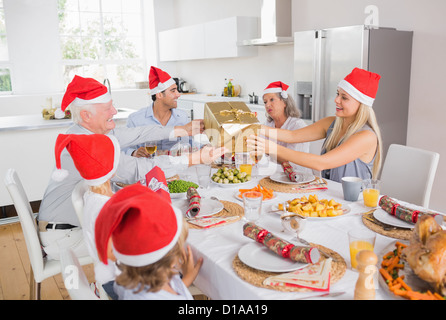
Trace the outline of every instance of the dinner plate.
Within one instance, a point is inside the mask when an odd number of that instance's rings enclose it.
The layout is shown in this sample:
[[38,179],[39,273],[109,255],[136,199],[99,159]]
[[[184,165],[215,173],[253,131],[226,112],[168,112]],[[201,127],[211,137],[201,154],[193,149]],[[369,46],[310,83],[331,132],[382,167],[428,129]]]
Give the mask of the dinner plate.
[[217,185],[224,188],[238,187],[247,185],[251,183],[252,181],[253,180],[241,183],[231,183],[225,184],[216,182],[211,180],[211,183],[215,185]]
[[239,259],[245,264],[252,268],[268,272],[277,272],[281,273],[294,271],[302,268],[308,265],[303,263],[302,263],[281,257],[266,247],[259,243],[254,242],[245,245],[239,250],[238,255]]
[[[234,193],[234,197],[238,200],[243,201],[243,199],[244,198],[240,197],[240,192],[238,191]],[[273,192],[273,197],[269,199],[263,200],[263,202],[267,202],[275,199],[277,196],[276,192]]]
[[[202,216],[208,216],[213,215],[218,213],[222,210],[224,209],[224,205],[219,201],[211,199],[203,199],[202,197],[200,204],[200,211],[198,215],[193,218],[198,218]],[[179,200],[175,200],[174,205],[176,206],[184,213],[188,210],[189,206],[189,202],[187,199],[183,200]]]
[[391,215],[384,210],[380,208],[378,208],[374,211],[373,215],[377,220],[383,223],[397,227],[401,228],[412,229],[414,228],[414,224],[409,223],[405,221],[399,219]]
[[[342,209],[344,213],[344,214],[338,216],[330,217],[305,217],[305,219],[310,220],[321,221],[340,218],[347,216],[351,211],[351,207],[343,202],[338,201],[336,201],[342,205]],[[279,204],[278,203],[271,206],[271,210],[279,215],[281,215],[283,211],[281,210],[279,210],[278,206]]]
[[171,199],[177,199],[186,198],[187,192],[182,192],[184,193],[170,193]]
[[313,181],[315,178],[315,176],[311,174],[305,173],[298,173],[299,178],[300,177],[299,181],[295,182],[291,181],[284,172],[277,172],[276,173],[270,176],[270,179],[276,182],[287,184],[297,185],[298,184],[307,183]]
[[[418,277],[406,262],[404,268],[399,271],[400,276],[404,275],[404,282],[408,285],[415,291],[419,291],[424,292],[428,290],[432,290],[428,283]],[[390,296],[396,299],[403,300],[408,300],[400,296],[395,295],[394,293],[390,291],[386,281],[381,274],[378,274],[378,280],[380,287],[380,289],[384,287],[384,291]],[[378,255],[378,259],[379,261],[377,265],[381,266],[382,261],[385,254],[396,249],[395,245],[396,241],[390,244],[383,249]],[[399,240],[397,241],[408,245],[410,243],[407,241]]]

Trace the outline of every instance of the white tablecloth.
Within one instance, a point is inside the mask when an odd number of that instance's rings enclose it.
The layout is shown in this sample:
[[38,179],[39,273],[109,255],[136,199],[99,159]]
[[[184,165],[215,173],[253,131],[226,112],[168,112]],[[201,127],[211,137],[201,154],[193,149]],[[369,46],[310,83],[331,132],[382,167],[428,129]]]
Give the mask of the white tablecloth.
[[[242,220],[225,226],[208,229],[190,229],[188,243],[192,248],[195,258],[204,257],[203,265],[194,283],[199,288],[209,297],[214,300],[258,300],[293,299],[321,294],[317,292],[298,292],[288,293],[257,287],[241,279],[233,269],[232,263],[241,247],[254,241],[243,235],[243,226],[246,222]],[[270,212],[271,205],[305,195],[317,194],[320,199],[334,199],[347,203],[351,208],[351,212],[343,217],[319,221],[309,220],[300,236],[307,241],[320,244],[335,251],[343,257],[347,263],[347,269],[343,277],[330,287],[330,292],[344,291],[346,293],[333,299],[353,299],[355,286],[359,273],[351,269],[347,231],[356,228],[365,228],[360,215],[355,213],[367,212],[370,208],[364,207],[361,196],[357,202],[345,202],[343,196],[341,184],[336,182],[328,181],[328,190],[303,194],[277,193],[278,197],[263,204],[262,211],[262,216],[257,224],[287,241],[294,237],[293,233],[283,232],[279,214]],[[210,189],[199,189],[201,197],[205,199],[215,196],[219,199],[235,202],[243,206],[243,203],[235,198],[234,194],[238,191],[238,187],[224,188],[211,184]],[[375,245],[375,252],[378,256],[389,245],[397,240],[377,234]],[[376,284],[376,299],[392,299],[392,297]],[[253,188],[264,176],[260,176],[243,188]],[[190,168],[187,175],[182,177],[195,181],[194,170]]]

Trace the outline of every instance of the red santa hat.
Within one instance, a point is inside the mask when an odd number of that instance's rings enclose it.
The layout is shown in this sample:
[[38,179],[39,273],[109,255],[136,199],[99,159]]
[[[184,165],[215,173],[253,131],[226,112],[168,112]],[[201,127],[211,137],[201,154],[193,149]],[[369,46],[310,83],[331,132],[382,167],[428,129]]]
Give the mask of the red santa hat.
[[378,90],[379,85],[380,75],[363,69],[354,68],[352,72],[343,79],[338,85],[338,87],[344,90],[351,96],[355,99],[364,104],[368,106],[372,107]]
[[56,110],[55,117],[59,119],[64,117],[66,108],[72,103],[77,106],[81,106],[89,104],[102,103],[106,103],[111,100],[111,96],[108,91],[107,87],[100,83],[96,80],[91,78],[84,78],[76,75],[68,86],[62,100],[61,109]]
[[52,175],[52,179],[56,181],[62,181],[68,176],[69,172],[61,167],[61,153],[66,148],[70,154],[75,166],[88,185],[99,185],[111,178],[116,171],[119,162],[120,152],[120,146],[118,140],[113,136],[109,136],[101,134],[78,135],[74,134],[60,134],[57,138],[55,146],[56,168]]
[[272,93],[280,93],[283,99],[284,97],[284,99],[288,98],[288,94],[286,91],[288,90],[289,86],[279,81],[271,83],[264,89],[264,90],[263,94]]
[[167,89],[174,84],[175,84],[175,82],[168,73],[158,68],[152,66],[150,71],[149,78],[149,82],[150,94],[153,95],[157,93],[165,91]]
[[107,252],[109,239],[112,238],[112,249],[115,256],[120,262],[129,266],[140,267],[155,263],[167,254],[176,244],[181,234],[183,223],[183,217],[180,210],[172,208],[171,204],[150,189],[139,184],[135,184],[120,190],[104,205],[97,218],[95,225],[95,240],[99,258],[103,263],[107,264]]

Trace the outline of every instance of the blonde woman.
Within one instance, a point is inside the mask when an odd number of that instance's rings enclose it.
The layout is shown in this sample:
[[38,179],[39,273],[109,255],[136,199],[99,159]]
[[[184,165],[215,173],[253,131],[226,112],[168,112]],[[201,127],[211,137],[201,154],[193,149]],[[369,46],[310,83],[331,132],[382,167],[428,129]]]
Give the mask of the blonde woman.
[[257,136],[251,136],[248,140],[248,146],[253,149],[262,150],[266,153],[284,160],[292,162],[305,167],[320,171],[323,178],[339,182],[343,176],[354,176],[366,179],[378,176],[381,166],[382,143],[380,131],[372,106],[376,96],[380,79],[380,75],[356,67],[346,78],[339,83],[337,95],[335,99],[336,109],[336,117],[327,117],[304,128],[292,131],[288,130],[274,129],[262,126],[266,136],[283,142],[292,143],[309,142],[326,138],[320,155],[291,150]]

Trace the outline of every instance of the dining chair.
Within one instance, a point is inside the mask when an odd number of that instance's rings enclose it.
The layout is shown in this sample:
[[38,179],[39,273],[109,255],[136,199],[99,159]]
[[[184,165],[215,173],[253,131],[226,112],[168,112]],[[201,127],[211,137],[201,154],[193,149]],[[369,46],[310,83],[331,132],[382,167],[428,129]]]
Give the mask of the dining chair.
[[68,249],[62,249],[60,255],[62,270],[62,275],[64,282],[65,287],[67,290],[72,300],[101,300],[93,291],[82,267],[79,262],[79,259],[73,254],[72,250]]
[[81,180],[75,187],[72,193],[72,202],[81,226],[82,226],[83,220],[83,214],[84,202],[83,197],[84,193],[88,190],[88,186],[85,182],[85,180]]
[[[52,260],[45,257],[41,244],[36,220],[29,201],[20,179],[15,169],[8,169],[4,181],[14,204],[22,228],[29,257],[31,266],[30,275],[30,299],[41,300],[41,283],[46,279],[61,273],[61,262],[58,260]],[[93,263],[93,259],[88,256],[80,259],[81,266]]]
[[380,180],[381,180],[381,188],[380,193],[409,203],[428,208],[433,184],[440,157],[438,153],[413,147],[396,144],[392,144],[389,148],[386,158],[384,162]]

